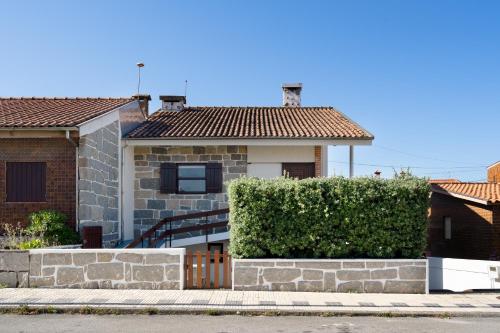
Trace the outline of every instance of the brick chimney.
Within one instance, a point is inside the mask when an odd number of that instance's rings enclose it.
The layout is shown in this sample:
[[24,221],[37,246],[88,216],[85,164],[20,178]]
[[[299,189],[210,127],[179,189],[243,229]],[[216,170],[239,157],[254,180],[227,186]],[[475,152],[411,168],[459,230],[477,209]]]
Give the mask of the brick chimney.
[[302,106],[301,105],[301,96],[302,84],[300,83],[286,83],[282,85],[283,95],[283,106],[298,107]]
[[186,96],[181,96],[163,95],[159,97],[162,102],[161,112],[162,111],[181,111],[183,110],[186,103]]

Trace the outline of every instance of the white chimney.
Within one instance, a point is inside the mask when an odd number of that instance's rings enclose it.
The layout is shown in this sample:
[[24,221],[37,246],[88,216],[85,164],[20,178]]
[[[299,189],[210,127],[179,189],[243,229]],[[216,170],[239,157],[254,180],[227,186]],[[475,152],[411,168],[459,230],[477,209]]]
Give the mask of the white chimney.
[[181,111],[183,110],[186,103],[186,99],[185,96],[184,96],[183,96],[162,95],[161,97],[160,95],[160,101],[161,99],[162,103],[161,111]]
[[302,106],[301,105],[301,96],[302,84],[300,83],[286,83],[282,85],[283,95],[283,106],[298,107]]

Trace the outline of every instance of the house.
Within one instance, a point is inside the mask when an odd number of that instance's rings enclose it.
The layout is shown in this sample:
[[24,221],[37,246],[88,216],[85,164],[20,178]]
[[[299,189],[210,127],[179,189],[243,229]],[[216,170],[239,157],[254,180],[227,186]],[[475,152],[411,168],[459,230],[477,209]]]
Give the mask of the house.
[[[149,95],[140,95],[130,98],[0,99],[0,185],[7,184],[6,191],[0,195],[1,223],[25,222],[27,213],[44,208],[53,208],[66,213],[77,230],[90,225],[102,225],[104,246],[109,247],[139,237],[164,218],[228,208],[226,186],[229,180],[243,176],[270,178],[285,174],[299,178],[327,176],[328,146],[349,146],[350,177],[353,173],[354,146],[371,144],[374,136],[333,107],[301,106],[302,84],[284,84],[282,88],[283,102],[281,106],[237,107],[217,106],[203,107],[187,106],[186,96],[160,96],[162,107],[156,112],[148,116]],[[229,239],[226,227],[218,227],[204,234],[199,230],[177,235],[166,246],[184,246],[219,242],[208,246],[220,246]],[[197,219],[175,223],[175,227],[197,224]]]
[[500,183],[500,161],[497,162],[491,165],[487,168],[487,181],[489,182],[496,183]]
[[103,225],[103,240],[106,246],[113,246],[121,237],[121,203],[120,199],[121,185],[120,177],[121,167],[121,137],[140,124],[146,117],[147,98],[139,97],[125,98],[0,98],[0,224],[27,224],[27,214],[43,209],[54,209],[66,214],[70,225],[78,230],[87,225]]
[[431,183],[432,192],[428,234],[428,249],[431,256],[472,259],[481,259],[486,260],[500,256],[500,183],[441,182],[443,183]]
[[[226,182],[241,176],[269,178],[278,177],[284,174],[299,178],[327,176],[328,145],[350,146],[351,176],[354,145],[371,145],[374,136],[334,108],[321,106],[307,107],[301,105],[302,84],[284,84],[282,88],[282,106],[267,106],[251,107],[245,106],[227,107],[219,106],[201,107],[187,106],[185,96],[160,96],[162,107],[123,139],[124,151],[123,218],[125,239],[131,239],[139,236],[163,218],[201,211],[208,211],[227,207]],[[223,232],[211,240],[227,240],[228,234]],[[186,246],[193,242],[177,242],[175,246]],[[210,238],[197,234],[200,240],[210,242]]]

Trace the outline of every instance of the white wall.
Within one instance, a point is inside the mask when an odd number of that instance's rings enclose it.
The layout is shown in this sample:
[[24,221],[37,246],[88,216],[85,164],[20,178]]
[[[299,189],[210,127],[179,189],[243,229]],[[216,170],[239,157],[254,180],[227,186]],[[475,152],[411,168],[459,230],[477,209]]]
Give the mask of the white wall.
[[256,163],[260,162],[264,163],[276,162],[280,163],[285,162],[314,162],[314,146],[248,146],[248,163]]
[[499,278],[500,266],[500,261],[471,260],[465,259],[442,258],[438,257],[429,257],[429,289],[434,290],[442,290],[463,291],[473,289],[496,289],[500,288],[500,282],[494,282]]
[[282,174],[282,163],[253,163],[252,164],[248,164],[247,168],[247,172],[248,176],[252,177],[256,177],[265,179],[269,179],[281,176]]
[[248,146],[248,169],[247,167],[248,176],[268,179],[278,177],[282,175],[282,163],[309,162],[314,162],[314,146]]

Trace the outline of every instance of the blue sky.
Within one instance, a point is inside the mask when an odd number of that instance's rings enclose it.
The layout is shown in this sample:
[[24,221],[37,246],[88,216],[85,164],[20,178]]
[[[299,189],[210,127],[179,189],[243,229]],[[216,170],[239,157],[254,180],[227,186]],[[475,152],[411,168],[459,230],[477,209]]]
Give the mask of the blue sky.
[[[356,175],[372,174],[378,168],[386,176],[393,175],[393,169],[410,166],[415,174],[430,177],[453,177],[474,181],[485,179],[486,166],[500,159],[500,1],[182,1],[0,1],[1,72],[0,96],[128,96],[136,92],[137,80],[135,62],[145,62],[141,91],[153,95],[153,107],[159,106],[158,94],[184,94],[184,81],[188,80],[188,103],[192,105],[279,105],[281,101],[280,85],[284,82],[303,82],[303,105],[334,105],[376,136],[373,146],[355,148]],[[330,173],[346,175],[347,149],[332,148]]]

